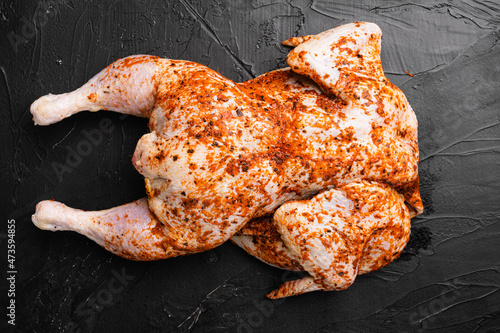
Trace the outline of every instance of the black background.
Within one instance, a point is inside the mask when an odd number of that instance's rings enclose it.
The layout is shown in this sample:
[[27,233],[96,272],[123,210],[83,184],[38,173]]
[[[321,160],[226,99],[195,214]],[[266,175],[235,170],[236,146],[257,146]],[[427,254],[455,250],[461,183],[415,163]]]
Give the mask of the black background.
[[[210,332],[214,331],[243,332],[490,332],[500,329],[500,9],[499,1],[358,1],[294,0],[212,1],[116,1],[5,1],[0,5],[1,187],[1,245],[2,271],[7,263],[7,219],[16,220],[16,332],[167,332]],[[147,132],[147,121],[110,112],[92,113],[84,112],[48,127],[34,127],[28,107],[39,96],[76,89],[113,60],[133,54],[152,54],[168,58],[191,60],[208,66],[235,81],[242,81],[284,66],[288,49],[279,43],[291,36],[314,34],[351,21],[375,21],[383,29],[382,58],[387,77],[404,91],[419,119],[420,174],[425,213],[412,221],[412,238],[401,258],[382,270],[358,278],[352,287],[343,292],[316,292],[271,303],[263,296],[293,276],[261,263],[230,243],[205,253],[157,262],[131,262],[114,256],[82,236],[68,232],[53,233],[36,229],[29,219],[38,200],[53,198],[74,207],[89,210],[104,209],[144,197],[143,181],[130,162],[137,140]],[[69,161],[69,152],[86,139],[83,131],[95,129],[105,117],[115,125],[80,161]],[[6,331],[6,304],[3,300],[0,331]],[[1,300],[7,299],[6,279],[2,278]],[[55,165],[72,166],[62,173]],[[120,282],[115,276],[124,274],[127,279]]]

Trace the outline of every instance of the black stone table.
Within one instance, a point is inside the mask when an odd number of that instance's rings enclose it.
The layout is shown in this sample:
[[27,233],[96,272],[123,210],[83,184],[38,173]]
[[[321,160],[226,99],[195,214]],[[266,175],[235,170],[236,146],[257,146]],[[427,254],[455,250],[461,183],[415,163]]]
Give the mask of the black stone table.
[[[299,0],[137,1],[13,0],[0,2],[1,217],[0,254],[3,263],[1,332],[431,332],[491,332],[500,329],[500,3],[495,0],[427,1],[355,1]],[[35,99],[48,93],[60,93],[75,89],[115,59],[138,53],[199,62],[238,82],[284,66],[288,49],[279,43],[292,36],[314,34],[354,20],[376,22],[383,30],[382,60],[388,78],[405,92],[419,120],[420,176],[425,213],[412,221],[412,237],[402,256],[386,268],[357,278],[353,286],[343,292],[317,292],[277,301],[266,300],[265,294],[293,275],[266,265],[228,243],[206,253],[157,262],[131,262],[110,254],[83,236],[68,232],[53,233],[36,229],[29,219],[38,201],[52,198],[78,208],[92,210],[108,208],[138,199],[145,194],[142,178],[130,162],[137,141],[147,130],[147,121],[110,112],[83,112],[49,127],[34,127],[28,107]],[[113,124],[92,142],[88,133],[104,122]],[[16,327],[7,324],[10,302],[14,299]],[[15,240],[15,261],[6,247]]]

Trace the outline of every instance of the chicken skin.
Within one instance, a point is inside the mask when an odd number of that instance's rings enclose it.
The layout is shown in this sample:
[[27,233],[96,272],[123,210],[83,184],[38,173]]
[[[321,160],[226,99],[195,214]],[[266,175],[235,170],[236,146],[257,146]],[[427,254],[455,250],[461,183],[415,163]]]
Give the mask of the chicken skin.
[[397,258],[410,238],[410,218],[422,213],[418,175],[417,120],[404,94],[385,78],[380,58],[381,31],[375,24],[358,22],[338,27],[313,36],[295,37],[283,43],[294,47],[286,60],[290,67],[267,73],[246,82],[235,83],[209,68],[193,62],[138,55],[115,61],[80,88],[70,93],[44,96],[32,103],[31,110],[36,125],[49,125],[83,110],[109,110],[149,118],[150,132],[139,140],[131,162],[145,178],[147,198],[104,211],[84,212],[54,201],[40,201],[32,220],[37,227],[47,230],[74,230],[88,237],[115,254],[134,260],[157,260],[209,250],[230,239],[250,254],[269,264],[286,269],[307,271],[310,276],[284,284],[267,297],[278,298],[316,290],[342,290],[351,285],[357,275],[379,269]]

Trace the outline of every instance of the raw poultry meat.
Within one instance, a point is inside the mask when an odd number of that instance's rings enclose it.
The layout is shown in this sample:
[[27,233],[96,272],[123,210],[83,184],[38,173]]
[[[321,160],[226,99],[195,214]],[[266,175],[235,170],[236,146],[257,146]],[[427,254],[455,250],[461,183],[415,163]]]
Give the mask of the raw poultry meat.
[[109,110],[149,118],[150,132],[139,140],[131,162],[145,178],[147,198],[104,211],[84,212],[54,201],[40,201],[32,218],[35,225],[45,230],[73,230],[85,235],[116,255],[135,260],[157,260],[209,250],[230,239],[250,254],[269,264],[286,269],[307,271],[310,276],[284,284],[267,296],[277,298],[318,290],[342,290],[352,284],[356,276],[383,267],[398,257],[409,239],[411,218],[423,211],[419,190],[418,169],[417,120],[404,94],[385,78],[380,58],[381,32],[376,24],[356,22],[338,27],[314,36],[294,37],[283,43],[294,47],[286,60],[290,67],[267,73],[246,82],[235,83],[203,65],[192,62],[141,55],[128,57],[114,62],[80,88],[70,93],[44,96],[33,103],[31,109],[35,124],[47,126],[82,110]]

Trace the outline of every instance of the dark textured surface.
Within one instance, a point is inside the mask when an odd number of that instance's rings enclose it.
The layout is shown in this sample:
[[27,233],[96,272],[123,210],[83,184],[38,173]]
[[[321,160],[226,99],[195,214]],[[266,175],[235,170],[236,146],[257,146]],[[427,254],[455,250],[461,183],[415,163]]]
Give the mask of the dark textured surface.
[[[7,219],[16,219],[16,331],[23,332],[189,332],[225,331],[232,332],[492,332],[500,328],[500,3],[495,1],[365,1],[354,4],[349,1],[304,0],[280,1],[259,0],[249,1],[107,1],[4,1],[0,6],[1,185],[1,248],[2,270],[6,271],[7,249]],[[52,233],[36,229],[29,219],[38,200],[52,198],[82,209],[104,209],[144,197],[143,181],[130,162],[137,141],[147,130],[147,121],[108,112],[94,113],[84,112],[49,127],[34,127],[28,106],[44,94],[74,90],[116,58],[142,53],[199,62],[238,82],[283,66],[288,49],[279,43],[293,35],[314,34],[353,20],[377,22],[383,31],[382,59],[387,76],[405,92],[418,117],[421,154],[420,174],[425,213],[413,220],[411,241],[400,259],[378,272],[359,277],[352,287],[343,292],[317,292],[274,302],[264,299],[264,295],[294,275],[269,267],[229,243],[203,254],[150,263],[129,262],[110,254],[82,236],[68,232]],[[71,161],[69,152],[85,139],[84,130],[96,129],[103,118],[110,119],[115,127],[85,156]],[[0,331],[12,331],[3,312]],[[4,274],[0,299],[5,300],[7,292]],[[57,165],[70,166],[62,174]]]

